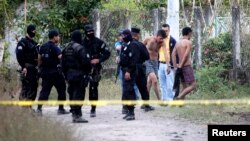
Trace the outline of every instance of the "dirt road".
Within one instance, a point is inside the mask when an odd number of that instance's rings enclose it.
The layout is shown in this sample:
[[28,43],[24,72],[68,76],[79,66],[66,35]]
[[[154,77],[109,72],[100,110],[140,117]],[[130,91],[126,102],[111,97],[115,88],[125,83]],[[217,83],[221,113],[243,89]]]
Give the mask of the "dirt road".
[[58,116],[56,113],[56,107],[45,107],[43,111],[43,116],[49,117],[50,119],[60,121],[58,122],[69,126],[75,131],[74,135],[78,141],[207,141],[207,125],[198,125],[190,121],[181,119],[171,114],[162,109],[168,107],[164,107],[156,106],[156,111],[146,113],[140,109],[139,104],[136,108],[136,120],[132,121],[126,121],[122,119],[123,115],[121,113],[121,106],[106,106],[97,108],[97,117],[93,118],[90,118],[89,115],[90,106],[83,106],[83,117],[87,119],[89,123],[78,124],[74,124],[70,121],[72,121],[71,115]]

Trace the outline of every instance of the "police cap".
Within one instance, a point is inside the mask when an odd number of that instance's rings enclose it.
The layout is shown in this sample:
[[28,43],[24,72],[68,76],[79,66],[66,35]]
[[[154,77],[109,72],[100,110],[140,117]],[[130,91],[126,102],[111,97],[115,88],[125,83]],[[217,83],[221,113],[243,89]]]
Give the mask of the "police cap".
[[132,27],[134,28],[131,28],[131,32],[136,33],[140,33],[140,29],[136,27]]
[[84,28],[85,32],[89,32],[94,31],[94,28],[92,24],[88,24],[84,26]]

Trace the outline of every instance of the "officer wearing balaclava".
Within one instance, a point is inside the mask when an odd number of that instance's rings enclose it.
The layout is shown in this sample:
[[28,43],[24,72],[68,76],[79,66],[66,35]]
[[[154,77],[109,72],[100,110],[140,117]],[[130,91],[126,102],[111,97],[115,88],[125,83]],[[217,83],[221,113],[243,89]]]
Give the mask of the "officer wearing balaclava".
[[[81,45],[82,41],[82,35],[80,31],[76,30],[72,32],[71,37],[71,41],[67,44],[62,53],[62,67],[65,78],[68,83],[68,87],[69,99],[73,101],[80,101],[84,100],[85,96],[85,88],[87,87],[88,83],[88,76],[91,70],[90,57],[89,53],[87,52],[85,47]],[[81,109],[82,105],[71,105],[71,106],[72,120],[73,123],[85,123],[89,122],[86,119],[82,118],[82,111]]]
[[21,92],[19,99],[22,100],[35,100],[37,93],[38,82],[37,71],[37,63],[38,51],[37,42],[36,42],[32,39],[35,37],[36,33],[36,26],[32,24],[31,24],[27,26],[27,33],[26,37],[22,38],[18,43],[16,49],[16,57],[19,64],[21,68],[20,70],[22,87]]
[[[90,24],[88,24],[84,26],[85,36],[83,43],[83,47],[84,45],[90,53],[92,69],[91,69],[89,85],[89,100],[92,101],[97,101],[98,99],[98,88],[99,82],[101,78],[101,72],[102,66],[101,64],[107,60],[110,56],[110,52],[105,42],[95,36],[94,29],[92,25]],[[96,106],[91,104],[90,117],[96,117]]]

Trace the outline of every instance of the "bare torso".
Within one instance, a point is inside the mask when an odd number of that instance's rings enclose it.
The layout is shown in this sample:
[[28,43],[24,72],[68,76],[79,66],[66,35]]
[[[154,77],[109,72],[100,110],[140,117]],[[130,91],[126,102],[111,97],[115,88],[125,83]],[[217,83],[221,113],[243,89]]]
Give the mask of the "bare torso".
[[[184,56],[185,53],[188,47],[191,43],[191,41],[186,39],[182,39],[176,44],[176,48],[179,59],[179,63],[180,62],[183,60]],[[184,63],[183,61],[183,66],[186,66],[191,65],[190,52],[188,54],[188,58]]]
[[146,46],[149,53],[150,59],[151,60],[158,60],[158,55],[159,49],[161,46],[162,45],[157,42],[155,37],[153,36],[150,37],[146,38],[144,42],[144,43]]

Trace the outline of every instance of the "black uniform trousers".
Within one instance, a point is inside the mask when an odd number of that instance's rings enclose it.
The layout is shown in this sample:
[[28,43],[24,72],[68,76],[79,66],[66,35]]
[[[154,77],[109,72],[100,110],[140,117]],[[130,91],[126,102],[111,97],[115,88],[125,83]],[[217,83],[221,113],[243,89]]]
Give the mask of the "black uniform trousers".
[[[134,89],[135,81],[136,76],[135,73],[130,73],[130,75],[131,79],[129,80],[125,80],[125,71],[122,71],[123,75],[122,76],[122,82],[123,80],[122,87],[123,87],[122,90],[122,100],[132,100],[132,101],[134,100],[135,102],[136,98],[136,94]],[[125,105],[131,114],[132,113],[134,112],[134,105]]]
[[27,67],[27,73],[25,77],[23,74],[21,74],[20,79],[21,79],[22,87],[21,92],[19,98],[21,100],[35,100],[37,95],[38,79],[38,72],[36,68],[34,67]]
[[149,93],[147,89],[147,80],[146,73],[145,69],[146,69],[144,65],[137,65],[135,82],[138,88],[141,95],[142,100],[149,100]]
[[[98,99],[98,90],[99,82],[101,78],[100,73],[100,69],[96,69],[98,70],[94,70],[92,73],[91,75],[90,73],[89,88],[89,100],[92,101],[97,101]],[[91,107],[91,111],[95,111],[96,110],[96,106],[95,105],[91,105],[92,109]]]
[[[87,77],[82,76],[82,79],[74,81],[69,81],[68,84],[68,89],[67,89],[70,99],[70,100],[75,101],[73,100],[80,101],[85,99],[85,93],[88,82]],[[81,109],[82,105],[71,105],[70,108],[71,106],[71,111],[73,115],[78,116],[82,116],[82,112]]]
[[[42,77],[42,87],[38,101],[39,100],[48,100],[49,98],[50,93],[53,86],[55,86],[56,89],[58,94],[58,99],[59,101],[63,101],[66,100],[66,85],[65,80],[62,74],[58,73],[54,73],[52,76],[51,74],[46,76]],[[59,105],[59,109],[63,109],[63,105]],[[42,105],[38,105],[38,109],[41,109]]]

